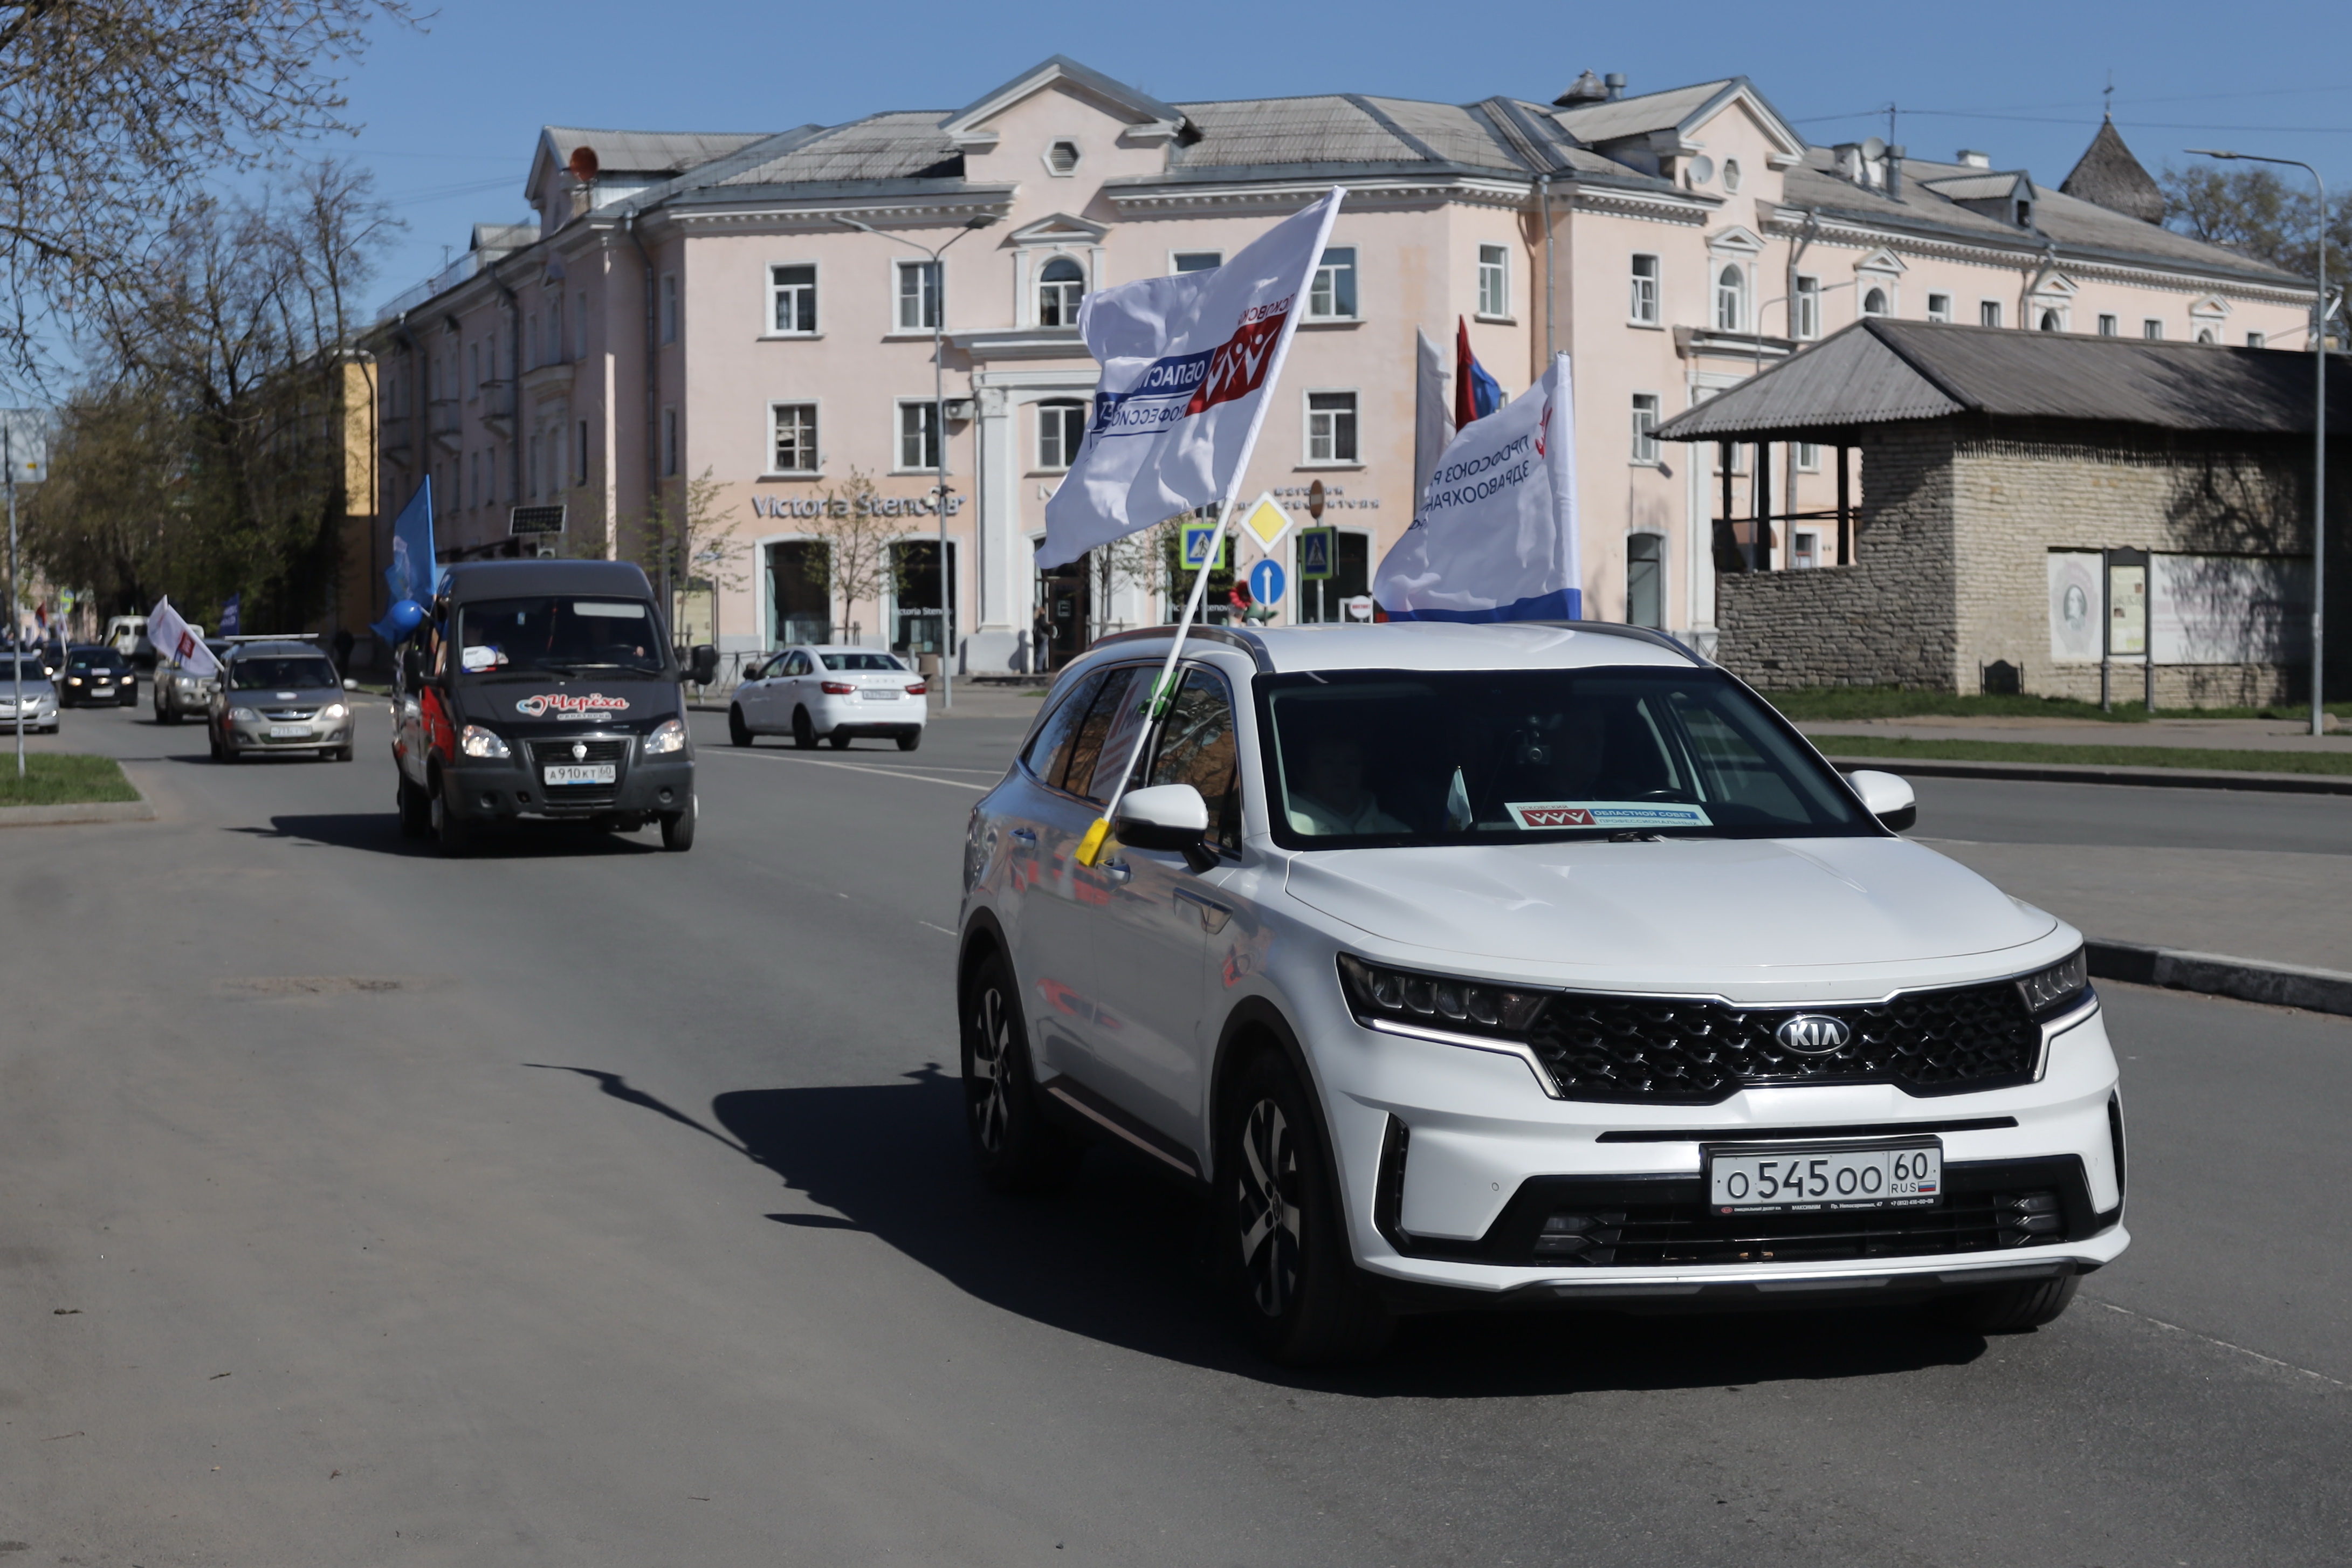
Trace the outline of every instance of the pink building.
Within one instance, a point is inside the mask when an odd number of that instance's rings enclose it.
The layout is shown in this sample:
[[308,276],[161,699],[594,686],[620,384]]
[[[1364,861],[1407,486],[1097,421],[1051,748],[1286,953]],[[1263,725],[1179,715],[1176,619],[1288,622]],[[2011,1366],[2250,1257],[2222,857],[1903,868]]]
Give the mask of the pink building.
[[[1711,644],[1718,570],[1798,569],[1837,560],[1841,452],[1790,444],[1692,460],[1648,435],[1654,425],[1866,313],[2068,331],[2303,345],[2312,291],[2297,279],[2159,227],[2161,197],[2109,126],[2061,189],[1970,153],[1931,162],[1877,142],[1811,147],[1744,78],[1631,97],[1588,73],[1551,104],[1498,97],[1463,106],[1349,95],[1167,104],[1057,56],[955,111],[887,111],[842,125],[740,135],[546,128],[524,185],[537,225],[478,226],[461,263],[389,306],[378,326],[388,519],[426,473],[435,479],[444,553],[618,553],[663,571],[652,509],[680,514],[698,478],[705,523],[668,559],[683,637],[740,652],[828,636],[930,651],[941,644],[934,468],[945,443],[949,617],[957,668],[977,673],[1029,668],[1041,617],[1058,662],[1103,627],[1168,616],[1162,585],[1078,566],[1042,578],[1031,557],[1097,377],[1073,324],[1085,290],[1216,262],[1335,183],[1349,193],[1243,493],[1274,492],[1304,525],[1306,488],[1319,479],[1339,539],[1337,582],[1280,606],[1285,618],[1333,616],[1411,520],[1415,333],[1450,344],[1457,320],[1507,392],[1525,388],[1553,345],[1574,357],[1588,614],[1652,625]],[[854,494],[874,514],[897,569],[851,605],[809,575]],[[944,427],[934,402],[933,331],[943,338]],[[1760,552],[1750,516],[1772,516]]]

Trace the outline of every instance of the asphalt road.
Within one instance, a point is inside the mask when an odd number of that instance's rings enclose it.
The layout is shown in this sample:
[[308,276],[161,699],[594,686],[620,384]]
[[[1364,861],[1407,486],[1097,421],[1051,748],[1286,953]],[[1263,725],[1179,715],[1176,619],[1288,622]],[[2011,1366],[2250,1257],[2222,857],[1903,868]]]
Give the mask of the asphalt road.
[[2352,855],[2352,796],[1908,776],[1918,800],[1917,837],[1975,842],[2277,852],[2336,856]]
[[[154,728],[141,710],[68,715],[65,745],[133,757],[158,822],[0,834],[11,983],[0,1057],[0,1548],[36,1564],[286,1563],[2078,1564],[2341,1563],[2352,1528],[2352,1223],[2333,1186],[2352,1070],[2352,1022],[2126,988],[2108,992],[2133,1122],[2132,1250],[2050,1329],[1987,1342],[1884,1313],[1627,1321],[1595,1315],[1418,1320],[1381,1366],[1314,1377],[1270,1370],[1240,1351],[1203,1294],[1199,1205],[1155,1174],[1098,1154],[1066,1197],[1015,1202],[979,1189],[961,1147],[949,976],[957,847],[966,806],[1018,733],[1017,719],[944,720],[920,752],[731,752],[702,716],[704,816],[696,850],[549,830],[457,863],[396,837],[380,714],[353,764],[208,765],[196,731]],[[1924,818],[1952,786],[1923,780]]]

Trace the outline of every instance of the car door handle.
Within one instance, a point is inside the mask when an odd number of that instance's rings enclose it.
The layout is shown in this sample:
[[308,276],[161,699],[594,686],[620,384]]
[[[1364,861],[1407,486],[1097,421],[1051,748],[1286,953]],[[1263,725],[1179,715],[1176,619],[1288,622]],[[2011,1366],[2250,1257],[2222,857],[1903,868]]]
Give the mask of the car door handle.
[[1212,935],[1221,932],[1232,916],[1232,910],[1188,889],[1179,888],[1174,891],[1174,898],[1180,903],[1194,906],[1203,930]]
[[1015,828],[1010,832],[1009,837],[1020,842],[1025,847],[1034,848],[1037,842],[1037,836],[1034,831],[1024,828]]
[[1104,861],[1100,868],[1113,883],[1124,884],[1132,879],[1132,869],[1127,863],[1120,861]]

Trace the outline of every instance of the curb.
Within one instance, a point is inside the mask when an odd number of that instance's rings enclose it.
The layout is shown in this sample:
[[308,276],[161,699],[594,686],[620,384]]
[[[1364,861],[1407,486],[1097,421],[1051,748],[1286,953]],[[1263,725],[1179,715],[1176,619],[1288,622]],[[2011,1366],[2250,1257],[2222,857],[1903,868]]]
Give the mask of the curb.
[[143,798],[131,802],[115,802],[13,807],[0,807],[0,827],[75,825],[155,820],[156,813],[152,804]]
[[1830,755],[1824,759],[1838,769],[1868,768],[1922,776],[2042,782],[2078,783],[2275,793],[2352,795],[2352,774],[2315,774],[2100,765],[1942,761],[1924,759]]
[[2086,942],[2087,966],[2092,977],[2171,988],[2339,1015],[2352,1015],[2352,973],[2252,961],[2224,955],[2172,950],[2093,938]]

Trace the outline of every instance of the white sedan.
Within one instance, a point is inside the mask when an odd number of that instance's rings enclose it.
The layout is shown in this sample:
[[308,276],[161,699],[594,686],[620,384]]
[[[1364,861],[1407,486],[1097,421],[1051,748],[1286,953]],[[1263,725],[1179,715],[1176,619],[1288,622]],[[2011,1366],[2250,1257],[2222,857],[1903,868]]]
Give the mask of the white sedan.
[[927,681],[894,655],[880,650],[818,646],[790,647],[749,668],[729,710],[730,740],[739,747],[751,745],[759,734],[790,734],[798,748],[814,748],[821,738],[842,750],[858,736],[895,740],[900,751],[915,751],[920,743],[928,713]]

